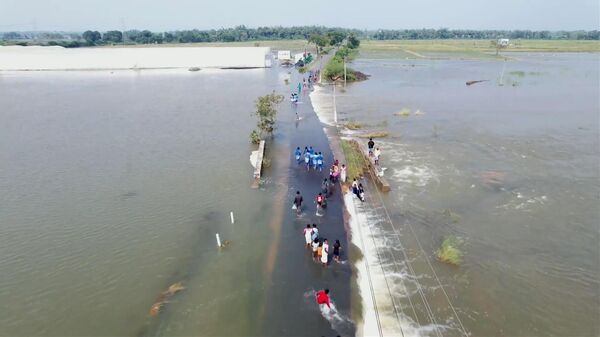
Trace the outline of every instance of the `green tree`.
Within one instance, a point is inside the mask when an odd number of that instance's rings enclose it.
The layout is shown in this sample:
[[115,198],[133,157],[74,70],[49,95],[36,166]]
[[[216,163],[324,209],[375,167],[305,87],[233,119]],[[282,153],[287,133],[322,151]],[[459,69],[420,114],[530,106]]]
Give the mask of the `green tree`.
[[105,43],[121,43],[123,40],[123,36],[122,32],[114,30],[110,31],[108,31],[103,34],[102,39]]
[[346,36],[347,35],[343,32],[339,31],[332,31],[334,32],[329,32],[328,31],[327,36],[329,40],[329,44],[333,46],[339,46],[344,40]]
[[308,38],[308,42],[311,43],[315,44],[317,50],[317,54],[319,54],[322,49],[326,46],[329,45],[329,40],[325,35],[319,34],[313,34]]
[[272,135],[275,127],[277,112],[277,105],[281,103],[284,99],[284,95],[276,94],[274,90],[272,93],[267,95],[258,97],[255,103],[256,109],[254,113],[258,118],[257,125],[257,130],[252,130],[251,137],[252,141],[261,140],[256,136],[258,135],[262,136],[267,134]]
[[102,37],[100,33],[101,32],[88,30],[84,32],[82,36],[85,41],[90,45],[94,45],[99,41],[100,41]]
[[347,39],[347,46],[350,48],[354,49],[358,48],[360,44],[360,40],[353,34],[349,34],[348,38]]

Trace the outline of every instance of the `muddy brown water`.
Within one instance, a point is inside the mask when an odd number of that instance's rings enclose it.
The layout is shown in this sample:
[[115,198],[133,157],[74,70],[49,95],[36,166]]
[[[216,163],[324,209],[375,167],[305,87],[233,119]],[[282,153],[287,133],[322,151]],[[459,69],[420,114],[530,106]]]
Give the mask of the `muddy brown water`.
[[[359,58],[352,66],[372,76],[368,81],[352,84],[337,93],[337,109],[340,121],[356,121],[376,125],[365,130],[388,130],[391,137],[375,140],[382,150],[382,165],[393,190],[383,198],[393,220],[393,227],[386,220],[382,209],[373,209],[371,216],[381,251],[389,257],[382,262],[397,290],[393,294],[423,335],[460,335],[459,325],[441,289],[445,290],[467,331],[474,336],[595,336],[599,334],[600,296],[599,212],[600,176],[599,113],[599,54],[516,54],[513,61],[425,60]],[[436,252],[443,240],[452,235],[463,241],[464,262],[457,268],[437,261]],[[315,98],[325,123],[332,121],[331,88],[323,88]],[[409,269],[399,247],[407,251],[414,274]],[[469,80],[488,80],[471,86],[464,85]],[[409,116],[393,115],[404,109],[410,110]],[[418,291],[418,284],[424,289],[425,300]],[[433,315],[427,314],[426,303],[431,306]],[[438,282],[427,261],[432,263]],[[432,327],[433,320],[439,324],[439,329]]]
[[[306,222],[319,223],[330,240],[340,239],[346,247],[340,200],[333,196],[325,217],[316,218],[312,201],[319,188],[322,173],[306,172],[293,165],[293,146],[312,145],[325,153],[327,163],[332,160],[324,133],[306,97],[298,108],[304,119],[297,123],[288,99],[289,91],[283,80],[292,76],[287,69],[275,69],[182,71],[6,73],[0,74],[0,302],[0,335],[21,336],[71,336],[310,335],[337,335],[321,316],[309,292],[328,286],[341,312],[350,312],[350,266],[341,265],[324,268],[312,262],[304,247],[302,229]],[[280,108],[280,123],[267,153],[273,165],[266,170],[262,189],[252,190],[249,134],[254,125],[254,98],[275,90],[287,96]],[[178,281],[186,288],[169,297],[158,317],[150,317],[149,310],[161,293]],[[298,220],[290,209],[294,190],[301,189],[307,203],[306,215]],[[227,248],[217,250],[215,234],[230,242]],[[353,324],[346,324],[339,333],[353,335]],[[231,225],[229,212],[234,211],[235,223]]]

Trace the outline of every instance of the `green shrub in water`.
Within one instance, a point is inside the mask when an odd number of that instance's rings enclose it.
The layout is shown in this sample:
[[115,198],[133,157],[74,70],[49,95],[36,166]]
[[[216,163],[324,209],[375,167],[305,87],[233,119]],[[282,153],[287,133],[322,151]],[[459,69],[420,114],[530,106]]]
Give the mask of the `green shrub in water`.
[[460,243],[458,239],[454,236],[449,236],[444,239],[440,248],[437,252],[437,256],[440,261],[457,266],[461,264],[463,258],[463,254],[458,247]]

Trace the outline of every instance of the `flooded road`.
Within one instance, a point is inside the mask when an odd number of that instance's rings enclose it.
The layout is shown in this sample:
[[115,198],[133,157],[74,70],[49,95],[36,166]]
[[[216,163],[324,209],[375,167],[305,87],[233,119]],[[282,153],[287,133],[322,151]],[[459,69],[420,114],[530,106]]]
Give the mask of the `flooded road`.
[[[392,191],[384,197],[384,204],[392,220],[391,224],[382,207],[362,210],[369,215],[382,257],[381,261],[400,310],[416,326],[428,327],[417,332],[422,335],[460,335],[461,328],[453,309],[457,313],[466,330],[474,336],[510,335],[515,336],[598,336],[600,260],[598,252],[600,214],[598,208],[600,191],[599,152],[599,54],[577,54],[511,54],[513,61],[419,60],[359,58],[352,66],[372,76],[368,81],[352,84],[337,93],[337,109],[340,123],[352,121],[370,125],[346,134],[356,135],[372,131],[388,131],[390,136],[374,140],[382,151],[382,166],[386,168],[384,175],[392,185]],[[438,262],[436,252],[448,236],[456,237],[465,256],[459,267]],[[322,87],[314,98],[321,118],[326,124],[332,122],[331,89]],[[464,84],[472,80],[487,80],[470,86]],[[371,196],[377,198],[371,185]]]

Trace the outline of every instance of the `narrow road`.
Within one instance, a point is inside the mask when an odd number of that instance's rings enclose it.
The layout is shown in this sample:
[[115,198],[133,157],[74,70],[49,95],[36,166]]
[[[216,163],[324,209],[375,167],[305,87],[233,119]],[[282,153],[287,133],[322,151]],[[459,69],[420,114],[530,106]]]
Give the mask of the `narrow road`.
[[[343,204],[339,187],[335,186],[333,194],[328,200],[328,206],[322,217],[315,216],[316,206],[314,200],[321,188],[321,183],[329,174],[329,168],[334,160],[328,141],[321,124],[312,107],[307,89],[300,94],[301,103],[296,105],[289,104],[289,93],[285,96],[289,108],[280,109],[280,131],[289,145],[288,149],[278,151],[275,160],[289,161],[286,199],[283,203],[283,221],[279,233],[279,244],[265,311],[265,318],[284,317],[280,320],[270,320],[261,330],[271,336],[354,336],[355,328],[350,322],[335,324],[335,329],[321,314],[314,298],[313,292],[325,288],[330,288],[330,294],[338,309],[345,316],[350,318],[350,297],[351,267],[349,263],[339,264],[331,261],[326,268],[313,261],[311,254],[304,244],[303,229],[308,224],[317,223],[321,238],[327,238],[330,243],[330,253],[335,240],[340,240],[343,249],[342,260],[347,260],[348,243],[343,220]],[[305,166],[296,164],[293,151],[298,147],[312,146],[315,150],[323,153],[325,159],[323,171],[306,170]],[[298,217],[291,209],[293,196],[298,189],[304,197],[304,205],[302,215]],[[292,69],[290,87],[297,87],[303,76]],[[295,110],[302,119],[295,121]],[[328,61],[331,56],[327,55],[322,62]]]

